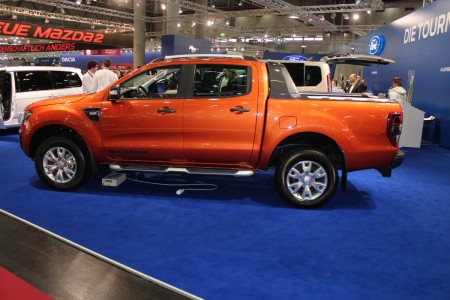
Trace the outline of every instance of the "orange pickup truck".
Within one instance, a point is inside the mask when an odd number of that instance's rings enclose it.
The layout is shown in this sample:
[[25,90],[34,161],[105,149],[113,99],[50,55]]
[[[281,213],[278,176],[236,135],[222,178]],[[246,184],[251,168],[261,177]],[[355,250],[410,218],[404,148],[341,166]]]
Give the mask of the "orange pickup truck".
[[402,111],[398,102],[364,97],[360,95],[299,94],[285,66],[278,63],[259,61],[253,58],[240,56],[226,56],[222,57],[198,55],[194,57],[178,56],[162,57],[122,78],[104,90],[94,94],[70,96],[36,102],[25,109],[20,131],[22,150],[33,159],[40,179],[53,189],[70,190],[80,187],[101,164],[108,164],[112,170],[119,172],[137,171],[142,172],[183,172],[195,174],[235,176],[250,176],[256,171],[275,167],[275,186],[283,199],[298,207],[307,208],[322,205],[332,198],[338,186],[340,169],[342,184],[344,188],[348,172],[371,168],[378,169],[383,176],[389,177],[393,168],[401,164],[405,154],[397,148],[402,126]]

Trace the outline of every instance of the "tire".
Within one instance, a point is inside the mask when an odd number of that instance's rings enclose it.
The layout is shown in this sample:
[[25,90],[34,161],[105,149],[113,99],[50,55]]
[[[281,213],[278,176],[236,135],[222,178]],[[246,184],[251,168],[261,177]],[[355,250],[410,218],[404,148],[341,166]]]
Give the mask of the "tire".
[[88,179],[89,174],[84,153],[81,150],[74,142],[64,137],[53,137],[44,141],[37,149],[35,157],[35,168],[41,180],[48,186],[56,190],[66,191],[75,189],[81,186]]
[[336,167],[326,155],[318,151],[312,150],[302,150],[289,154],[286,158],[281,161],[276,170],[275,175],[275,183],[278,193],[284,200],[297,207],[302,208],[311,208],[321,206],[330,200],[335,193],[338,185],[338,176]]

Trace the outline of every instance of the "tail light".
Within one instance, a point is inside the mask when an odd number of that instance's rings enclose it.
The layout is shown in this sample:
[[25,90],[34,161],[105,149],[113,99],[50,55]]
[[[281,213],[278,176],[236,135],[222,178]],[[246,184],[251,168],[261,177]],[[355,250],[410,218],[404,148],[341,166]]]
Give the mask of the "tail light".
[[398,147],[399,143],[399,141],[402,129],[403,117],[402,113],[389,113],[388,118],[387,131],[387,135],[389,140],[394,147]]
[[328,93],[331,93],[332,91],[332,84],[331,79],[331,75],[330,72],[327,76],[327,83]]

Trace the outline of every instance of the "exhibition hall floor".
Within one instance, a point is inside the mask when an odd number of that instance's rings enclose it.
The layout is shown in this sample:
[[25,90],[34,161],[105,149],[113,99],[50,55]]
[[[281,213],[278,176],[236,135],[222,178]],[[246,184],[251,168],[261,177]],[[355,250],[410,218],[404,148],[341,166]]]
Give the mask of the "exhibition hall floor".
[[[100,260],[113,268],[127,266],[127,272],[156,280],[201,298],[210,299],[419,299],[448,299],[450,292],[450,208],[448,202],[450,191],[450,151],[439,147],[427,145],[419,149],[405,148],[406,158],[402,166],[394,170],[392,178],[383,178],[375,169],[350,173],[347,191],[338,190],[334,198],[322,208],[311,210],[296,209],[283,202],[276,194],[271,170],[246,178],[225,178],[179,175],[138,175],[138,179],[176,186],[158,186],[128,180],[118,187],[102,187],[101,178],[109,172],[94,175],[85,186],[74,192],[58,192],[48,189],[37,177],[33,162],[21,152],[16,131],[0,132],[0,207],[5,213],[22,219],[68,241],[73,249],[93,256],[92,263],[80,263],[71,255],[70,268],[57,269],[61,278],[70,281],[74,269],[78,269],[78,276],[92,276],[90,268]],[[210,191],[186,191],[180,195],[175,194],[182,185],[191,184],[216,184],[218,189]],[[15,264],[16,270],[5,268],[25,280],[33,262],[17,260]],[[58,293],[42,271],[40,281],[49,284],[37,287],[49,296],[57,298]],[[0,250],[0,267],[11,261],[11,248]],[[84,290],[93,299],[102,299],[101,295],[95,295]],[[67,266],[68,262],[61,258],[58,264]],[[75,293],[72,299],[83,299]],[[113,290],[116,284],[112,282],[109,286]]]

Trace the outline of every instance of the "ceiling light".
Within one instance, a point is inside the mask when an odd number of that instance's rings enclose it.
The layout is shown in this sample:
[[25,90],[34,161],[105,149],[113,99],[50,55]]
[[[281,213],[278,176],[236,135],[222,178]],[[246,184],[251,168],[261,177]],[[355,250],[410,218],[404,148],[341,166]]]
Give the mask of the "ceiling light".
[[304,45],[301,45],[302,48],[306,48],[308,46]]
[[320,14],[319,17],[319,18],[322,22],[325,18],[323,14]]
[[373,12],[369,9],[367,12],[367,14],[371,14]]
[[86,0],[86,4],[89,5],[91,4],[91,0]]
[[196,22],[192,22],[191,26],[194,27],[196,24]]
[[17,15],[12,15],[12,19],[15,19],[13,20],[17,19]]
[[336,17],[336,13],[332,13],[330,16],[331,19],[335,19]]
[[164,10],[166,9],[166,4],[164,3],[161,4],[161,9]]
[[229,20],[226,20],[225,24],[228,25],[230,24]]
[[237,4],[240,6],[244,5],[243,4],[241,1]]
[[46,25],[47,24],[49,23],[49,19],[46,18],[45,21]]
[[355,0],[355,3],[358,4],[363,0]]
[[181,24],[179,23],[177,23],[177,27],[181,27]]
[[348,19],[350,18],[348,14],[344,13],[343,16],[343,18],[347,20]]
[[313,16],[311,15],[309,15],[307,19],[309,23],[310,22],[313,21]]
[[179,14],[183,14],[181,13],[183,12],[181,8],[179,11]]
[[297,15],[292,15],[288,17],[291,19],[299,19],[299,16]]
[[355,14],[357,13],[353,14],[353,18],[354,20],[358,20],[359,18],[359,14]]
[[82,1],[81,0],[77,0],[76,3],[77,4],[81,4]]

